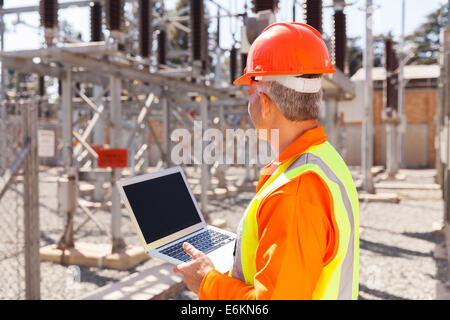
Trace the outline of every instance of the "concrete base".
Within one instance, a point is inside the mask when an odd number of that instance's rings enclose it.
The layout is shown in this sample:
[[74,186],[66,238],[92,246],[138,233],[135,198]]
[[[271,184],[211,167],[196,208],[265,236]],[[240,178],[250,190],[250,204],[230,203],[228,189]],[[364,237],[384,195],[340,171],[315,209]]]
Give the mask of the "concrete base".
[[40,250],[40,257],[41,261],[48,261],[62,264],[106,268],[122,270],[126,270],[131,268],[148,259],[149,257],[141,246],[127,246],[125,249],[118,253],[111,253],[111,244],[103,244],[87,243],[77,242],[74,248],[63,250],[58,249],[55,244],[43,247]]
[[365,193],[359,193],[358,196],[360,201],[366,202],[382,202],[397,203],[401,200],[400,199],[397,194],[393,193],[377,193],[373,194]]
[[390,175],[386,172],[383,173],[379,175],[379,179],[382,181],[402,181],[406,180],[406,175],[401,173],[396,173],[394,177],[388,176]]
[[214,189],[215,199],[220,200],[226,198],[228,192],[226,188],[222,188],[218,187]]
[[79,184],[79,191],[80,195],[89,195],[94,191],[95,187],[93,184],[82,181],[80,181]]
[[165,263],[131,275],[118,282],[102,287],[82,298],[84,300],[165,300],[171,298],[186,288],[182,276],[173,273],[173,264]]
[[441,186],[437,184],[429,184],[431,183],[423,184],[414,183],[398,182],[398,183],[386,181],[385,183],[384,181],[375,184],[375,188],[380,189],[395,189],[416,190],[440,190]]
[[228,192],[228,196],[236,196],[238,188],[237,190],[237,187],[234,185],[228,185],[227,188]]

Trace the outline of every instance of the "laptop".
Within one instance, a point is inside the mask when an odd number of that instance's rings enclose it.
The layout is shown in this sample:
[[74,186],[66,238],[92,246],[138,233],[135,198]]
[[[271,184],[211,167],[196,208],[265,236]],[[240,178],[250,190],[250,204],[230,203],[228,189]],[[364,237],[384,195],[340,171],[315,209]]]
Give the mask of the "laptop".
[[135,226],[142,245],[148,254],[177,265],[181,263],[190,261],[191,257],[184,252],[182,245],[186,241],[206,254],[212,261],[218,271],[225,272],[231,269],[233,261],[233,252],[236,238],[236,234],[206,224],[187,181],[186,177],[181,167],[178,166],[156,172],[119,180],[117,185],[123,201]]

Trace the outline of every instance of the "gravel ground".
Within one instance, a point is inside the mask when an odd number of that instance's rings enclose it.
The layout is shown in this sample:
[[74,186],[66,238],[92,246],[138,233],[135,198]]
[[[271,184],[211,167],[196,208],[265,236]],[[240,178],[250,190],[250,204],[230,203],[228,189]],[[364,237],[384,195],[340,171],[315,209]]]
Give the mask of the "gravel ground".
[[[443,202],[440,198],[440,190],[429,191],[411,190],[401,196],[403,200],[399,204],[383,203],[360,203],[360,299],[436,299],[436,284],[449,280],[447,261],[435,259],[432,254],[435,246],[444,241],[443,236],[435,233],[436,225],[442,221]],[[163,262],[156,259],[149,259],[131,270],[121,271],[87,267],[64,266],[48,262],[41,262],[41,299],[78,299],[102,286],[115,282],[132,273],[149,268]],[[57,212],[56,193],[56,170],[51,169],[40,174],[40,210],[41,246],[56,243],[63,231],[63,217]],[[212,218],[225,218],[227,223],[226,229],[235,231],[243,212],[253,196],[253,192],[238,192],[237,196],[219,200],[210,200],[209,211]],[[76,235],[76,240],[95,243],[109,243],[109,239],[92,222],[88,222]],[[126,244],[140,245],[127,213],[123,209],[122,229]],[[405,171],[406,181],[414,183],[432,183],[434,171]],[[110,213],[104,210],[98,210],[94,215],[106,229],[110,227]],[[186,289],[173,299],[197,299],[196,295]],[[19,258],[5,258],[0,251],[2,271],[6,264],[20,263]],[[229,173],[242,179],[244,175],[243,169],[231,168]],[[75,216],[75,226],[79,225],[86,216],[80,211]],[[17,298],[7,292],[0,290],[0,299]],[[12,273],[0,273],[0,283],[5,283]],[[198,176],[198,172],[187,170],[190,176]],[[5,204],[0,202],[0,209],[5,208]]]

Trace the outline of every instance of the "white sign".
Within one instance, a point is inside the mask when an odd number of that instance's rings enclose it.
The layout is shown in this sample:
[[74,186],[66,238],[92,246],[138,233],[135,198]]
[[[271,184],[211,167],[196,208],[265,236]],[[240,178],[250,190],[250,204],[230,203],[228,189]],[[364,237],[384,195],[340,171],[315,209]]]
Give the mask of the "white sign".
[[54,131],[50,130],[38,130],[38,153],[39,157],[54,157],[55,155],[55,135]]

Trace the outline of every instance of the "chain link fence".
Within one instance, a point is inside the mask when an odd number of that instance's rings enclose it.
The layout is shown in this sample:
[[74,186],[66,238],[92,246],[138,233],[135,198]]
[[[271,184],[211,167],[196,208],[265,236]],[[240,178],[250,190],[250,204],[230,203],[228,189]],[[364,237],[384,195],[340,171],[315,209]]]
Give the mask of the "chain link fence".
[[[29,112],[35,109],[33,101],[18,100],[20,101],[0,104],[0,237],[0,299],[24,299],[31,296],[27,292],[30,283],[29,270],[30,263],[35,264],[32,270],[39,270],[39,264],[34,258],[30,259],[29,253],[30,243],[27,233],[29,233],[30,220],[25,217],[27,210],[35,204],[26,201],[29,194],[25,190],[29,190],[29,182],[23,173],[30,171],[27,165],[32,151],[30,140],[26,137],[32,132],[27,127],[32,119]],[[39,279],[31,282],[39,283]],[[33,256],[39,255],[38,250]],[[39,278],[39,271],[35,275]],[[36,250],[32,244],[31,247]]]

